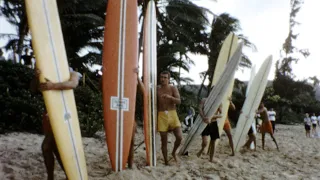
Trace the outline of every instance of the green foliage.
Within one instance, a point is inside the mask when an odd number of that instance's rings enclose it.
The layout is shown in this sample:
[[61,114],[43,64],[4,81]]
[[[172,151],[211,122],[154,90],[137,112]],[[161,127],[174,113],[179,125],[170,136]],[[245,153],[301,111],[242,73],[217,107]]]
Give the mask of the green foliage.
[[[158,47],[157,48],[157,71],[169,70],[171,73],[174,80],[180,84],[180,82],[190,82],[190,79],[186,79],[180,78],[180,72],[176,72],[176,68],[182,68],[188,72],[191,64],[195,62],[186,54],[189,52],[203,54],[207,54],[207,49],[206,47],[208,34],[205,31],[208,24],[208,20],[206,14],[211,12],[207,9],[198,6],[189,0],[171,0],[169,1],[161,0],[156,2],[157,4],[157,18],[158,22],[157,43]],[[146,7],[145,3],[143,7]]]
[[[30,90],[30,83],[34,75],[33,70],[24,66],[17,64],[13,64],[9,62],[0,61],[0,93],[1,91],[0,98],[1,108],[3,109],[0,113],[0,133],[3,133],[13,131],[24,131],[34,133],[42,133],[42,117],[45,107],[41,92],[32,93]],[[102,129],[102,124],[103,120],[101,92],[94,91],[87,86],[80,86],[75,89],[75,95],[81,131],[83,136],[93,136],[97,131]]]
[[[101,64],[101,52],[103,41],[103,35],[105,20],[106,5],[107,1],[106,0],[96,1],[90,1],[82,0],[72,1],[58,0],[57,2],[59,14],[67,55],[72,67],[82,72],[86,69],[82,64],[91,63],[97,63]],[[9,23],[13,25],[17,30],[16,35],[6,34],[0,36],[9,39],[9,41],[5,47],[7,50],[16,48],[17,53],[21,54],[23,48],[28,47],[32,49],[32,45],[31,40],[26,37],[29,35],[29,30],[25,5],[24,0],[4,0],[0,5],[0,15],[3,15]],[[78,54],[83,48],[90,52],[81,58]]]
[[303,122],[304,114],[300,113],[297,113],[293,111],[284,111],[283,115],[282,113],[283,118],[277,123],[286,124],[294,124]]
[[85,136],[92,137],[97,131],[102,130],[103,125],[103,121],[102,100],[102,96],[101,92],[97,93],[95,92],[87,86],[80,86],[74,90],[77,107],[80,125],[81,130],[82,132],[82,136]]
[[179,88],[179,92],[181,97],[181,104],[177,106],[177,111],[180,121],[184,121],[184,120],[187,115],[187,114],[189,107],[193,107],[196,113],[197,113],[198,109],[198,104],[197,99],[193,92],[190,90],[188,90],[185,86],[181,86],[183,87]]
[[26,131],[30,132],[37,133],[41,132],[41,124],[42,114],[44,110],[44,104],[40,93],[32,94],[29,90],[29,84],[32,78],[33,74],[32,70],[21,65],[14,65],[9,62],[0,61],[0,80],[1,78],[0,87],[0,102],[2,106],[0,114],[0,133],[4,133],[8,131]]

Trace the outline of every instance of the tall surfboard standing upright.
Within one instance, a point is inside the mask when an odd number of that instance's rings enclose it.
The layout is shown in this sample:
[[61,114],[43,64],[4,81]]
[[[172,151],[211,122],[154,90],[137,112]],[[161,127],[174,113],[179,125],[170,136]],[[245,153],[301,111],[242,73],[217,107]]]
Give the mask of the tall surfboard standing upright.
[[[65,48],[61,27],[56,1],[57,0],[26,0],[25,2],[29,27],[31,28],[33,46],[37,62],[36,64],[37,68],[41,71],[40,82],[45,82],[45,78],[53,82],[63,82],[69,80],[70,76],[69,68]],[[73,90],[55,90],[53,91],[44,91],[43,93],[46,109],[50,119],[50,123],[61,159],[68,179],[73,180],[86,180],[88,179],[85,159],[82,142],[77,112]]]
[[120,171],[125,169],[128,158],[133,129],[133,125],[135,117],[135,105],[137,85],[137,75],[135,70],[138,66],[138,36],[137,1],[127,0],[114,0],[112,1],[108,1],[105,28],[103,54],[103,101],[104,123],[107,145],[112,168],[115,171]]
[[[255,76],[255,64],[252,68],[251,72],[250,79],[248,82],[247,88],[246,91],[246,97],[248,96],[249,90],[252,84],[252,82]],[[254,119],[252,125],[253,133],[256,134],[256,123]],[[254,143],[253,141],[250,145],[250,149],[254,149],[255,147]]]
[[[231,32],[226,38],[220,51],[215,70],[215,74],[214,74],[212,86],[214,86],[218,80],[219,78],[220,80],[221,73],[217,73],[219,72],[223,72],[223,69],[224,71],[226,65],[225,65],[232,56],[234,53],[237,47],[238,43],[238,38],[235,34]],[[234,77],[233,77],[226,91],[228,92],[225,95],[222,100],[222,114],[221,112],[222,118],[218,118],[218,124],[219,134],[221,135],[223,131],[224,124],[228,114],[229,106],[230,100],[229,102],[229,97],[232,95],[234,83]],[[219,142],[219,139],[218,138],[215,142],[215,146],[216,148]],[[223,62],[221,63],[219,65],[219,62]]]
[[[215,86],[211,91],[204,105],[204,113],[206,117],[212,117],[217,110],[222,101],[222,99],[226,93],[227,88],[229,87],[229,83],[231,82],[240,61],[241,56],[242,52],[243,43],[241,42],[237,47],[236,51],[227,64],[221,76],[221,77]],[[200,137],[198,137],[205,128],[207,124],[203,122],[202,118],[198,115],[194,124],[190,130],[185,140],[180,149],[179,154],[181,155],[185,154],[187,150],[191,145],[194,140]]]
[[148,3],[144,25],[143,56],[143,80],[145,88],[144,97],[144,132],[146,148],[146,153],[147,165],[152,166],[156,166],[156,131],[157,109],[157,92],[156,94],[157,86],[157,50],[156,45],[157,47],[156,34],[157,33],[156,26],[156,15],[155,4],[153,0]]
[[245,143],[245,139],[254,119],[254,117],[256,110],[257,110],[263,96],[267,83],[267,79],[271,68],[272,62],[272,56],[268,56],[261,66],[258,72],[254,78],[250,87],[247,98],[245,100],[244,104],[242,108],[242,113],[240,114],[238,122],[236,127],[236,131],[234,137],[234,141],[235,151],[239,151],[239,150]]

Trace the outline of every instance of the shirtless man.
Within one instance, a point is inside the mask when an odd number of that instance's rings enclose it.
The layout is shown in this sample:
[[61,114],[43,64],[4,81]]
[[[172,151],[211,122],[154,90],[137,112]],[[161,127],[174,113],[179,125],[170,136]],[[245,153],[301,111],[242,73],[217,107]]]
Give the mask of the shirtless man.
[[265,134],[268,133],[269,133],[275,144],[277,148],[277,150],[279,150],[278,145],[275,138],[274,139],[272,125],[269,119],[267,109],[265,107],[263,102],[261,102],[258,109],[257,113],[259,113],[262,120],[262,124],[260,128],[260,131],[262,135],[262,148],[264,151],[265,138]]
[[[63,170],[64,170],[64,168],[60,157],[54,137],[50,124],[49,118],[47,112],[44,112],[43,117],[43,130],[45,137],[41,146],[45,164],[47,172],[47,179],[49,180],[53,180],[54,178],[54,154],[56,157],[58,162]],[[74,89],[78,86],[79,80],[81,77],[80,73],[73,71],[70,67],[70,79],[67,81],[59,83],[55,83],[48,81],[44,83],[40,83],[39,80],[40,70],[36,69],[36,72],[35,77],[32,81],[32,88],[34,92],[37,87],[40,91],[55,90],[67,90]]]
[[[227,113],[223,129],[225,132],[227,136],[229,141],[229,145],[231,149],[231,156],[234,156],[235,155],[234,151],[234,147],[232,137],[231,130],[231,126],[228,115]],[[231,97],[229,97],[228,100],[230,101],[229,105],[229,109],[233,110],[234,112],[236,109],[236,108],[232,101],[231,102]],[[211,149],[209,148],[212,147],[212,146],[210,141],[210,145],[208,149],[208,154],[211,154],[209,153]]]
[[[231,131],[231,127],[229,119],[228,114],[227,114],[223,129],[227,135],[229,141],[229,145],[231,149],[232,153],[231,152],[231,156],[234,156],[235,155],[234,150],[233,140],[232,138]],[[229,109],[233,110],[234,112],[236,109],[236,108],[232,101],[230,97],[229,98],[230,103],[229,105]]]
[[203,111],[203,107],[205,103],[206,99],[207,98],[203,98],[200,103],[199,106],[199,114],[204,122],[208,124],[201,134],[202,138],[202,145],[201,149],[197,154],[198,157],[202,156],[201,155],[208,143],[208,136],[210,135],[211,140],[210,141],[209,152],[210,158],[210,162],[212,162],[215,149],[215,141],[220,138],[218,126],[217,121],[217,119],[222,117],[221,114],[221,104],[215,114],[211,117],[206,117]]
[[158,117],[158,131],[160,132],[161,140],[161,146],[164,159],[166,165],[168,165],[167,149],[168,131],[172,130],[176,138],[176,139],[172,153],[172,155],[176,162],[177,162],[176,152],[181,143],[182,139],[181,123],[180,122],[176,110],[176,104],[181,104],[180,96],[177,88],[169,84],[170,74],[167,70],[160,73],[160,84],[157,89]]

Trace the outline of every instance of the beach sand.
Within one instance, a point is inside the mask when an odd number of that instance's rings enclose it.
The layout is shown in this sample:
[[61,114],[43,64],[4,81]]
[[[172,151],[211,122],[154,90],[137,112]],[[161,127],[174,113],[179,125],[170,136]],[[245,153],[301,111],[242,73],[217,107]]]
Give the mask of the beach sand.
[[[223,134],[214,159],[214,163],[210,163],[207,155],[197,158],[195,154],[201,146],[201,137],[199,137],[199,141],[195,143],[189,151],[189,156],[184,156],[180,157],[180,163],[176,163],[172,160],[170,166],[164,166],[160,146],[160,136],[157,137],[158,141],[157,153],[158,161],[157,167],[145,167],[145,155],[144,144],[138,146],[143,140],[142,128],[139,128],[136,136],[135,145],[136,151],[134,160],[135,164],[132,170],[126,170],[116,173],[112,172],[105,142],[104,133],[100,133],[100,138],[83,138],[88,172],[90,180],[115,179],[143,179],[147,180],[154,179],[175,179],[179,180],[204,179],[235,179],[240,180],[255,179],[259,180],[276,179],[320,179],[320,138],[306,138],[303,125],[296,126],[282,125],[277,125],[275,135],[279,145],[280,152],[278,152],[272,140],[268,134],[266,138],[266,146],[265,150],[261,150],[261,134],[257,134],[257,151],[255,152],[250,150],[238,152],[234,157],[228,155],[231,153],[228,143],[227,137]],[[44,136],[26,133],[11,133],[0,135],[0,180],[39,180],[46,179],[46,174],[41,151],[41,144]],[[65,179],[64,174],[56,161],[56,166],[55,175],[56,179]],[[174,141],[174,136],[170,133],[168,142],[169,158]]]

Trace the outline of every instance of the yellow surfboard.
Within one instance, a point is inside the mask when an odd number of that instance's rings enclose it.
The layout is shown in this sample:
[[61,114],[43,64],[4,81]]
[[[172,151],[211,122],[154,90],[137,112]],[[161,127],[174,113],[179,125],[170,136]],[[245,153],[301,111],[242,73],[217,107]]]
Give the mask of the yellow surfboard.
[[[219,54],[217,62],[215,69],[213,78],[212,82],[212,86],[214,86],[220,78],[221,75],[224,69],[226,64],[230,58],[234,53],[237,47],[238,42],[238,38],[235,34],[231,32],[227,37],[224,42]],[[229,104],[230,102],[228,98],[231,97],[233,90],[234,83],[234,79],[233,77],[228,87],[227,92],[223,98],[222,102],[222,118],[218,119],[219,136],[220,135],[221,136],[226,118],[227,118],[229,108]],[[219,139],[218,138],[215,142],[215,146],[216,148],[219,142]]]
[[[60,82],[67,81],[70,77],[69,69],[59,17],[56,0],[25,0],[29,26],[32,34],[32,41],[37,63],[36,62],[37,67],[41,72],[40,81],[44,82],[45,78],[53,82]],[[88,180],[87,171],[80,130],[73,90],[56,91],[44,91],[43,93],[45,104],[50,120],[50,122],[59,152],[67,175],[69,180]]]

